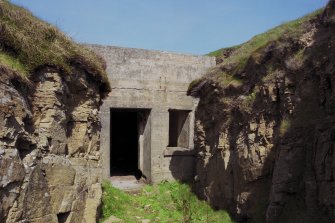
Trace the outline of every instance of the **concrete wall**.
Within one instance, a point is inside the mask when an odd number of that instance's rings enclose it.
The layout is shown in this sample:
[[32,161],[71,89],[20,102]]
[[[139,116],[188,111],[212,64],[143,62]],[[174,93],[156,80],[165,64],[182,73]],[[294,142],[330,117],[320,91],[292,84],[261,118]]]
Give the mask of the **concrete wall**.
[[[102,127],[101,148],[104,154],[103,159],[105,176],[109,178],[110,140],[110,108],[142,108],[151,109],[150,120],[150,137],[151,147],[150,151],[144,151],[140,159],[150,163],[150,173],[145,173],[146,177],[154,183],[162,180],[181,179],[191,178],[193,174],[194,157],[192,155],[193,145],[194,111],[197,105],[197,100],[186,95],[187,88],[190,82],[204,75],[209,68],[215,65],[215,58],[204,56],[195,56],[164,52],[96,45],[90,45],[88,46],[107,61],[107,70],[112,87],[112,91],[109,96],[104,102],[101,109]],[[190,129],[189,148],[167,148],[169,141],[169,109],[189,110]]]

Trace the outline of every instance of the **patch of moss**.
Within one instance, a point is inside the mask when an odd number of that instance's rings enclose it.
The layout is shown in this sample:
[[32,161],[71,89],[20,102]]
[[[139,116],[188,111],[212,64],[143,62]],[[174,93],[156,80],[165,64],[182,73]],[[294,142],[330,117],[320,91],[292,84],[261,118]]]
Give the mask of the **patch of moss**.
[[249,104],[251,105],[255,102],[256,98],[257,95],[259,91],[259,87],[256,86],[250,94],[246,96],[246,97],[245,101]]
[[218,81],[222,86],[226,87],[231,86],[238,87],[242,85],[243,83],[244,82],[240,79],[234,76],[227,73],[221,73],[218,77]]
[[22,76],[26,76],[28,71],[26,70],[24,65],[16,58],[10,55],[0,51],[0,64],[22,75]]
[[240,103],[240,107],[242,111],[249,113],[253,112],[252,111],[253,106],[256,100],[257,96],[259,92],[259,87],[257,86],[255,86],[251,93],[245,96],[242,102]]
[[292,123],[291,125],[291,120],[287,118],[285,118],[281,121],[280,125],[279,130],[280,135],[283,136],[286,134],[291,127]]

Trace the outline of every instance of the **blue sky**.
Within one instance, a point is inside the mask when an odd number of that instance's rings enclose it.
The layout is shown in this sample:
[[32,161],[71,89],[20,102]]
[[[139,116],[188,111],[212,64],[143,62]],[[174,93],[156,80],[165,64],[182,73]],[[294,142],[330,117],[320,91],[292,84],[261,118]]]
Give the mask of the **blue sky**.
[[12,2],[25,7],[32,11],[36,16],[55,25],[74,39],[79,42],[91,43],[138,48],[162,50],[195,54],[205,54],[220,48],[239,44],[246,41],[252,37],[282,23],[302,16],[326,5],[329,0],[47,0],[12,0]]

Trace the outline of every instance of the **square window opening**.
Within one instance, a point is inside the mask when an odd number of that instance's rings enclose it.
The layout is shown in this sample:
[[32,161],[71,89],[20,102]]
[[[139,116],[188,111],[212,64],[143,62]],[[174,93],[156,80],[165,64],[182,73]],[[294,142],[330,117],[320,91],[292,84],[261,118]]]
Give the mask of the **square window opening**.
[[169,143],[168,147],[176,147],[189,148],[190,125],[190,119],[189,115],[190,111],[184,110],[171,110],[173,109],[169,110]]

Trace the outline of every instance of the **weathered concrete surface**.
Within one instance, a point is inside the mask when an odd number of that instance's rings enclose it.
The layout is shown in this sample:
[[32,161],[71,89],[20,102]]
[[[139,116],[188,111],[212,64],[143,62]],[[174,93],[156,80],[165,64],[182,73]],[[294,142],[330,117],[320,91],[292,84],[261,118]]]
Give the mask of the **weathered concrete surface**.
[[164,152],[169,144],[169,109],[185,110],[189,111],[189,131],[188,146],[187,150],[193,150],[194,112],[198,102],[197,100],[186,95],[187,88],[192,81],[204,75],[209,68],[215,65],[215,59],[207,56],[195,56],[164,52],[106,46],[92,45],[88,46],[107,61],[107,70],[112,87],[112,91],[109,96],[104,102],[101,109],[102,131],[101,149],[103,152],[103,159],[104,173],[105,177],[109,177],[110,172],[109,168],[110,156],[110,109],[115,108],[150,109],[151,111],[147,125],[149,125],[151,130],[149,136],[151,142],[144,146],[140,146],[140,155],[139,160],[144,163],[138,165],[149,181],[156,182],[172,179],[180,178],[185,181],[193,176],[194,162],[193,156],[186,152],[184,156],[180,155],[176,156],[172,155],[164,156]]

